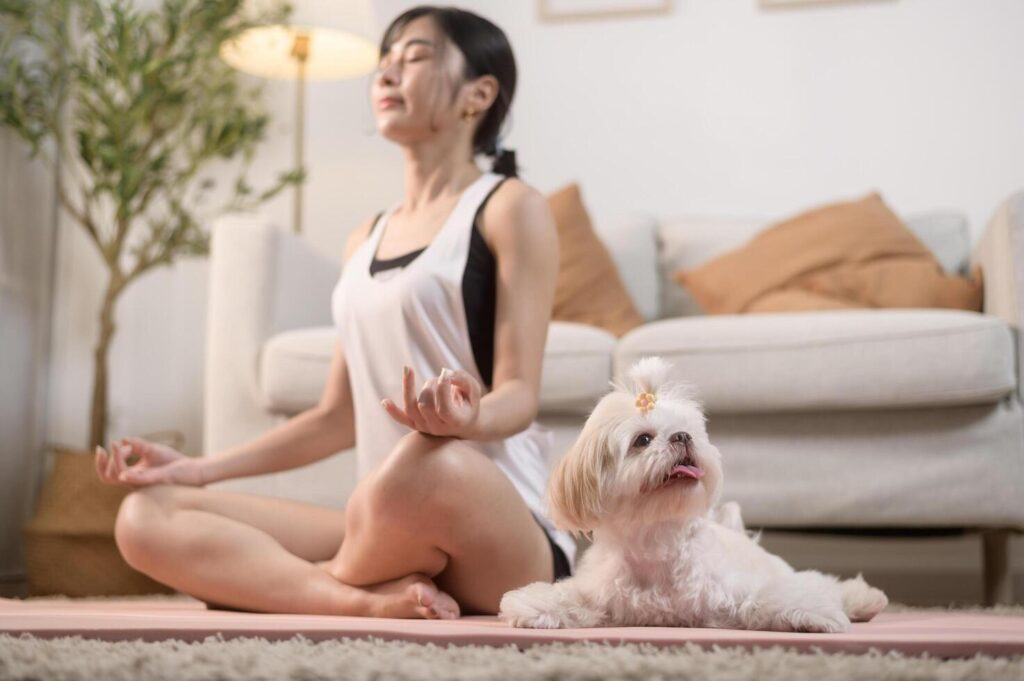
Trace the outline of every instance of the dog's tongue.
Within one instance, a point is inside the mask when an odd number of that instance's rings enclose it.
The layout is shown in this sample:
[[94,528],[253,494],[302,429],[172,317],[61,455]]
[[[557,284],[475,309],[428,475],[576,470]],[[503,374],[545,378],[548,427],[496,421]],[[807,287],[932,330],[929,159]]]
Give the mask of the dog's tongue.
[[693,465],[675,465],[669,474],[672,476],[677,475],[681,475],[685,477],[690,477],[696,479],[702,478],[705,474],[703,470]]

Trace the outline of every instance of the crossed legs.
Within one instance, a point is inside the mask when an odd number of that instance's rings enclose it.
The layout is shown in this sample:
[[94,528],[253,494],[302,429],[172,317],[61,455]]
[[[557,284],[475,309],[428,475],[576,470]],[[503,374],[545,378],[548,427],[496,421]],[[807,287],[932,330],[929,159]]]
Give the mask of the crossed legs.
[[404,437],[389,458],[356,486],[345,512],[286,500],[207,489],[166,485],[141,488],[128,495],[119,512],[114,534],[123,555],[133,567],[168,585],[204,600],[253,611],[405,617],[451,616],[457,608],[447,593],[467,612],[495,613],[503,592],[534,581],[552,579],[551,557],[546,538],[510,482],[490,460],[461,441],[413,433]]
[[413,572],[433,577],[440,588],[454,597],[466,612],[495,614],[504,592],[535,581],[553,581],[552,557],[546,536],[507,477],[488,458],[460,440],[421,435],[418,431],[403,438],[388,459],[366,477],[352,494],[346,509],[346,539],[327,569],[342,582],[353,585],[367,585],[395,579]]

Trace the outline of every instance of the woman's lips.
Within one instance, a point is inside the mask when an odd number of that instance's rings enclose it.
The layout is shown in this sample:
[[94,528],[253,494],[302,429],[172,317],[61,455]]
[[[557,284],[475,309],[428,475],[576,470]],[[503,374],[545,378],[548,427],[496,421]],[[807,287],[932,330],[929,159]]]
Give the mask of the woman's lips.
[[402,100],[395,98],[385,98],[380,100],[379,107],[381,109],[386,109],[396,107],[402,104]]

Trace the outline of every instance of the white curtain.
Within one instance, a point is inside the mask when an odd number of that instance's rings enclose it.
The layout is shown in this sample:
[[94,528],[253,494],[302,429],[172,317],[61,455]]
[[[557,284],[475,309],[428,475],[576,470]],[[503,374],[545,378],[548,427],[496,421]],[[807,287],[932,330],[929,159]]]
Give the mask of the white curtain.
[[48,353],[52,305],[52,287],[56,218],[55,195],[52,176],[40,161],[29,159],[28,146],[7,129],[0,128],[0,593],[16,592],[24,577],[21,529],[32,511],[46,456],[44,444],[48,378]]

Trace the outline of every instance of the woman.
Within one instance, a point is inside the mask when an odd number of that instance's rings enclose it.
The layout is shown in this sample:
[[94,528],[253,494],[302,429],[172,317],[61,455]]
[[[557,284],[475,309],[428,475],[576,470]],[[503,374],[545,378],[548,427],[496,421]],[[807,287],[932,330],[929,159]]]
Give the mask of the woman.
[[[342,273],[331,302],[339,334],[327,384],[319,404],[258,438],[211,457],[189,458],[167,447],[131,437],[97,452],[97,470],[104,481],[137,485],[120,507],[114,535],[127,562],[156,579],[218,607],[274,612],[449,618],[465,613],[495,613],[504,592],[538,580],[550,581],[569,574],[575,547],[570,536],[554,529],[540,507],[551,435],[536,423],[541,364],[557,272],[557,234],[544,196],[515,177],[514,155],[495,146],[514,91],[517,70],[504,32],[485,19],[463,10],[425,6],[411,9],[395,19],[385,33],[370,93],[379,131],[404,149],[405,199],[353,231],[344,250]],[[355,446],[361,478],[344,511],[201,487],[207,483],[301,466]],[[493,172],[481,172],[472,159],[481,152],[496,156]]]

